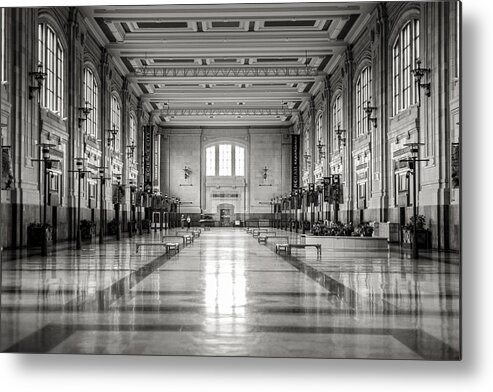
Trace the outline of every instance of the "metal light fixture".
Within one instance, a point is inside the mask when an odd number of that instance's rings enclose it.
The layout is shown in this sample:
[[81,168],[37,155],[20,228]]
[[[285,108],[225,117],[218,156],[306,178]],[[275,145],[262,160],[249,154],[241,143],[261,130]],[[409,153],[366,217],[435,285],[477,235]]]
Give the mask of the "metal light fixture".
[[187,166],[185,166],[184,171],[184,176],[185,180],[189,179],[190,176],[192,171],[190,170],[192,169]]
[[133,160],[134,156],[134,153],[136,146],[133,140],[132,141],[131,145],[128,145],[127,148],[129,151],[127,153],[128,158],[132,160]]
[[411,158],[409,159],[401,159],[400,162],[407,162],[409,165],[409,171],[407,174],[413,175],[413,231],[412,252],[413,258],[417,259],[419,257],[417,239],[417,217],[418,213],[417,204],[417,177],[416,173],[417,169],[417,162],[425,162],[429,159],[419,159],[419,147],[425,143],[413,142],[404,144],[404,146],[409,147]]
[[113,124],[113,128],[109,130],[106,131],[110,133],[111,133],[112,136],[109,136],[107,139],[107,144],[109,148],[111,146],[111,142],[115,141],[116,137],[117,134],[119,130],[117,129],[115,124]]
[[79,107],[78,110],[82,113],[83,117],[79,117],[78,120],[78,127],[80,128],[82,127],[82,123],[86,121],[88,116],[93,109],[91,106],[89,101],[85,101],[84,105],[83,107]]
[[85,173],[91,173],[88,171],[83,169],[84,165],[85,158],[79,157],[75,158],[76,170],[69,170],[69,172],[78,174],[78,183],[77,206],[77,216],[76,249],[81,250],[81,223],[80,225],[81,219],[81,180],[85,177]]
[[[35,90],[36,91],[40,91],[42,87],[43,83],[47,76],[47,72],[43,72],[43,66],[41,62],[39,62],[37,66],[37,71],[31,72],[28,74],[32,77],[33,77],[37,84],[36,86],[29,86],[29,99],[33,99]],[[39,94],[38,96],[38,101],[39,99]]]
[[340,150],[341,144],[343,148],[344,147],[346,146],[346,138],[341,136],[346,132],[346,130],[340,129],[340,123],[339,123],[336,130],[335,131],[338,139],[339,147]]
[[325,158],[325,145],[323,144],[321,139],[320,138],[317,145],[319,156],[319,162],[323,159]]
[[[421,61],[420,59],[416,59],[416,68],[412,69],[411,72],[416,80],[419,87],[425,89],[425,93],[427,97],[431,97],[430,87],[430,83],[421,83],[422,80],[424,76],[430,73],[430,69],[428,68],[422,68],[421,65]],[[419,88],[418,90],[418,97],[420,97]]]
[[373,123],[373,127],[376,128],[377,126],[377,118],[375,117],[371,117],[372,113],[378,108],[374,106],[370,106],[370,101],[367,101],[367,105],[363,107],[363,109],[365,112],[367,116],[368,124],[368,130],[370,130],[370,122]]

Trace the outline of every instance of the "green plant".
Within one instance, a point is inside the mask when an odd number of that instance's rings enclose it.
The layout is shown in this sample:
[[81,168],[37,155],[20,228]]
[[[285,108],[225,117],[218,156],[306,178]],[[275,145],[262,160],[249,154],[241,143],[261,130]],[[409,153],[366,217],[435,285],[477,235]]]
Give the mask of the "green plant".
[[[417,215],[416,220],[416,228],[417,230],[421,230],[425,229],[426,223],[426,217],[423,215]],[[413,231],[414,229],[414,217],[413,215],[410,219],[409,223],[403,226],[405,230]]]
[[117,219],[114,219],[110,221],[109,220],[107,230],[109,235],[115,235],[117,232],[119,224],[120,223],[115,220]]
[[81,234],[82,238],[91,238],[95,233],[96,224],[94,222],[87,220],[81,220],[80,222],[80,226]]
[[151,223],[152,222],[148,219],[143,219],[142,222],[142,229],[150,229]]
[[360,236],[367,237],[371,237],[373,233],[374,230],[372,224],[368,222],[362,222],[355,231],[356,234]]

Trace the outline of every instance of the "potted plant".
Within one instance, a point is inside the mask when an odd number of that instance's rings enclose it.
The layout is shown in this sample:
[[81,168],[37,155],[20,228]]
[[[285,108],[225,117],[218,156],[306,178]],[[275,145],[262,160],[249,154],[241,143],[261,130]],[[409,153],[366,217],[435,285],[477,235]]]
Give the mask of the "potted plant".
[[[416,220],[416,236],[418,248],[425,249],[430,248],[431,238],[431,233],[426,227],[426,217],[423,215],[417,215]],[[407,224],[403,226],[402,235],[402,243],[411,245],[413,241],[414,235],[413,236],[414,228],[414,216],[412,216]]]
[[151,221],[148,219],[143,219],[142,222],[142,230],[146,230],[149,234],[151,227]]
[[374,230],[371,224],[367,222],[362,222],[354,232],[353,235],[355,235],[363,237],[371,237],[373,233]]
[[42,246],[43,232],[44,231],[49,245],[52,241],[52,235],[53,229],[50,224],[32,223],[28,225],[27,232],[27,247],[37,247]]
[[80,222],[81,238],[87,240],[92,240],[92,238],[95,234],[96,229],[96,225],[94,222],[87,220],[81,220]]
[[107,227],[107,234],[110,235],[116,235],[117,233],[119,222],[118,223],[116,219],[112,219],[114,220],[109,221]]

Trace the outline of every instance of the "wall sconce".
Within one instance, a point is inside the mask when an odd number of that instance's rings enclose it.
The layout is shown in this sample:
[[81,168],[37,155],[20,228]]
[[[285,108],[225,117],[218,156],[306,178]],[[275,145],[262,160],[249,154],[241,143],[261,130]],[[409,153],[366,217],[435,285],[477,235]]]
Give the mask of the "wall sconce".
[[79,117],[78,120],[78,127],[81,128],[82,124],[82,123],[86,121],[88,116],[93,109],[93,108],[90,107],[90,102],[86,101],[85,100],[84,107],[79,107],[78,110],[82,113],[83,117]]
[[185,166],[184,171],[184,176],[185,180],[188,180],[190,176],[192,171],[191,170],[189,167]]
[[265,186],[272,186],[272,184],[268,184],[266,183],[268,175],[268,172],[269,170],[266,165],[262,170],[262,177],[264,182],[258,185],[262,187]]
[[113,124],[113,128],[109,130],[106,131],[109,132],[110,132],[112,136],[109,136],[107,139],[107,144],[109,148],[111,146],[111,142],[115,141],[117,133],[118,133],[118,128],[117,130],[115,124]]
[[377,107],[371,106],[370,105],[370,101],[367,101],[367,105],[363,107],[363,109],[365,112],[367,116],[368,124],[368,132],[370,129],[370,122],[374,123],[373,124],[373,127],[376,128],[377,126],[377,118],[375,117],[371,117],[373,111],[377,109]]
[[131,145],[128,145],[127,148],[129,151],[127,153],[127,157],[132,160],[133,160],[134,156],[134,153],[136,146],[133,140],[132,141]]
[[321,139],[320,138],[317,145],[319,156],[319,162],[321,162],[321,160],[325,158],[325,145],[323,144]]
[[[37,66],[37,71],[31,72],[28,74],[32,77],[33,77],[37,84],[36,86],[29,86],[29,100],[33,99],[34,95],[33,95],[35,91],[40,91],[42,87],[43,83],[47,76],[47,73],[43,72],[43,66],[41,62],[39,62]],[[38,96],[38,101],[39,99],[39,94]]]
[[339,147],[340,150],[341,144],[343,148],[344,147],[346,146],[346,138],[341,136],[346,132],[346,130],[340,129],[340,124],[339,122],[337,129],[335,131],[338,139]]
[[[430,83],[421,83],[422,78],[426,75],[430,73],[430,69],[428,68],[422,68],[420,59],[416,59],[416,68],[412,69],[411,72],[416,80],[417,83],[420,88],[426,88],[425,93],[427,97],[431,97],[430,87]],[[419,88],[418,90],[418,98],[420,98]]]

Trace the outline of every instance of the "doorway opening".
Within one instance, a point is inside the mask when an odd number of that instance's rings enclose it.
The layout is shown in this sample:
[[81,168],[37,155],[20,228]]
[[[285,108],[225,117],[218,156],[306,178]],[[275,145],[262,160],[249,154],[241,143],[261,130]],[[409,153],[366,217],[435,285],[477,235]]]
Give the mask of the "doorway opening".
[[230,227],[234,221],[235,219],[234,210],[234,206],[231,204],[220,204],[217,208],[219,216],[219,225],[222,227]]

